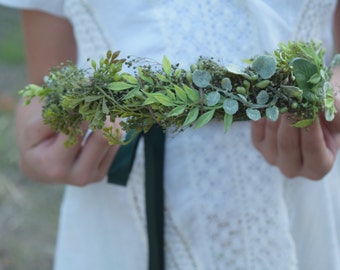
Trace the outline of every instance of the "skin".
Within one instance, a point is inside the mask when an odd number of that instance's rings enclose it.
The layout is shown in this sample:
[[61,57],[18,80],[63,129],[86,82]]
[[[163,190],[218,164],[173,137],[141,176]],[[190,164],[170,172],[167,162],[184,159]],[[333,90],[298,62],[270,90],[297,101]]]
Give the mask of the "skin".
[[[41,105],[37,100],[33,100],[31,106],[24,106],[21,101],[18,106],[16,117],[16,131],[20,154],[20,165],[22,170],[29,178],[48,183],[60,183],[78,186],[83,186],[100,180],[105,176],[119,146],[109,146],[99,130],[94,132],[83,147],[80,143],[74,147],[66,149],[63,144],[66,139],[64,135],[55,133],[47,126],[42,123],[41,114]],[[331,123],[325,121],[322,116],[308,130],[291,127],[286,115],[281,117],[276,123],[263,119],[252,123],[252,136],[253,144],[269,163],[276,166],[288,177],[303,176],[312,179],[320,179],[327,174],[334,164],[336,154],[340,146],[340,112]],[[41,85],[43,76],[48,73],[48,69],[66,60],[76,61],[76,46],[71,25],[66,20],[36,11],[23,11],[22,16],[26,48],[28,77],[29,82]],[[340,52],[340,5],[338,5],[335,18],[334,29],[337,51]],[[334,71],[332,83],[336,90],[340,85],[340,67]],[[340,96],[336,95],[336,105],[339,112],[340,110]],[[86,123],[82,129],[87,130]],[[116,122],[115,127],[119,127]]]
[[[60,183],[81,186],[101,180],[106,175],[113,158],[118,150],[118,146],[109,146],[107,142],[103,137],[100,131],[97,131],[92,134],[83,147],[80,143],[74,147],[68,148],[64,148],[65,135],[53,132],[50,128],[42,123],[41,112],[41,105],[37,100],[33,100],[31,106],[24,106],[21,101],[18,106],[16,117],[16,131],[20,154],[20,166],[25,175],[32,179],[49,183]],[[48,69],[61,63],[66,60],[76,61],[76,46],[71,25],[65,20],[43,13],[35,11],[23,11],[22,15],[23,27],[27,59],[28,81],[34,83],[41,84],[43,76],[48,74]],[[85,132],[87,128],[85,123],[83,128]]]
[[[274,122],[264,119],[252,123],[252,139],[254,145],[269,163],[278,167],[284,175],[291,178],[298,176],[303,176],[311,179],[318,180],[325,176],[333,166],[340,144],[340,113],[337,113],[335,118],[332,122],[328,122],[320,115],[319,120],[314,122],[308,129],[298,129],[290,126],[286,115],[281,116],[278,122]],[[340,94],[338,93],[340,89],[340,68],[336,68],[333,74],[331,84],[336,93],[335,100],[337,111],[340,112]],[[340,52],[340,3],[338,3],[334,20],[334,26],[335,48],[338,53]]]

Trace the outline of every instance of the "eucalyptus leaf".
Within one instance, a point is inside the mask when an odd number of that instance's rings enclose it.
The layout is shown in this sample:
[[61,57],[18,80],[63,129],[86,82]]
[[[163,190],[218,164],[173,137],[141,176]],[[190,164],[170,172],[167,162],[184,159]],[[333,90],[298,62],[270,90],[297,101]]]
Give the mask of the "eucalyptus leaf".
[[207,71],[203,70],[195,70],[192,76],[193,82],[197,87],[204,88],[210,85],[210,82],[212,78],[211,74]]
[[239,108],[239,104],[236,100],[232,99],[226,99],[223,103],[223,108],[226,114],[233,115],[237,112]]
[[269,98],[269,93],[268,95],[267,91],[263,90],[261,90],[256,97],[257,104],[262,105],[266,104],[268,102]]
[[252,65],[253,69],[264,79],[268,79],[274,75],[276,70],[277,65],[276,61],[274,57],[269,55],[264,55],[260,56],[257,56]]
[[246,114],[250,120],[256,121],[260,119],[261,118],[261,114],[259,110],[250,108],[247,108],[246,110]]
[[274,122],[277,121],[277,120],[279,116],[279,109],[275,106],[271,106],[273,107],[268,107],[266,110],[266,117],[270,120]]
[[222,89],[223,89],[227,91],[231,91],[232,89],[232,84],[230,79],[226,77],[227,78],[223,78],[221,81],[221,85]]
[[219,92],[215,91],[216,92],[212,92],[208,93],[206,99],[208,107],[209,106],[215,106],[220,100],[221,96]]
[[248,79],[249,79],[250,76],[246,73],[245,73],[240,66],[233,64],[228,64],[226,67],[227,71],[233,74],[240,75]]

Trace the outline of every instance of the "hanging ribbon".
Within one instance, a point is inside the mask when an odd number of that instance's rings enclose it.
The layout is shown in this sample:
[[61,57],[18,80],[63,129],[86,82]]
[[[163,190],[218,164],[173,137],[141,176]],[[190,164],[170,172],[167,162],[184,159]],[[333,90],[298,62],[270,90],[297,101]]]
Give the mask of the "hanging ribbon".
[[164,153],[165,135],[162,129],[158,126],[153,126],[147,133],[138,135],[129,145],[121,146],[111,167],[108,174],[109,182],[112,183],[122,185],[126,185],[128,180],[129,175],[132,168],[139,139],[143,134],[145,145],[145,190],[147,229],[148,237],[148,254],[149,270],[164,270],[164,192],[163,185]]

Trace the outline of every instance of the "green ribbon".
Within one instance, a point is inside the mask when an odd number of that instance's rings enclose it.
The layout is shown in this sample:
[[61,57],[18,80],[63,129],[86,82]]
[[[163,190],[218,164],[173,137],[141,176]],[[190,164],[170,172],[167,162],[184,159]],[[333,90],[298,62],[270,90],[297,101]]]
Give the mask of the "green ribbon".
[[164,270],[164,196],[163,181],[164,155],[165,135],[160,126],[153,126],[147,133],[136,136],[130,144],[120,147],[115,159],[112,164],[108,174],[108,182],[121,185],[126,185],[128,180],[129,175],[132,168],[135,155],[139,140],[142,135],[144,136],[145,148],[145,187],[146,209],[147,228],[148,238],[148,254],[149,270]]

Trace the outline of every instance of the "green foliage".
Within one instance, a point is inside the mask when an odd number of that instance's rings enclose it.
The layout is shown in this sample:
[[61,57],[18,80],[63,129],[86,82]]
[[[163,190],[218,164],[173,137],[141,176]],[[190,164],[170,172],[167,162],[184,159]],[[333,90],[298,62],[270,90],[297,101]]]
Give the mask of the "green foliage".
[[[120,134],[103,126],[108,115],[113,122],[116,117],[125,119],[121,123],[123,130],[127,133],[147,132],[151,126],[157,124],[165,129],[173,127],[177,130],[189,127],[199,128],[207,124],[214,118],[223,121],[225,133],[234,121],[257,120],[264,116],[275,122],[281,113],[289,113],[293,126],[306,127],[314,121],[320,113],[325,113],[326,119],[331,121],[336,113],[332,90],[329,83],[331,68],[323,66],[324,51],[319,44],[312,41],[308,43],[300,42],[291,42],[279,45],[272,55],[261,55],[247,61],[250,65],[243,70],[234,65],[223,66],[213,59],[201,58],[186,71],[173,64],[165,56],[160,64],[141,58],[118,59],[119,52],[108,52],[105,58],[101,58],[98,62],[91,60],[92,76],[70,63],[53,69],[42,86],[29,85],[20,93],[29,100],[37,95],[44,100],[43,121],[56,130],[69,135],[68,145],[74,144],[82,133],[79,126],[82,121],[89,121],[91,129],[103,129],[104,136],[108,138],[110,143],[125,143],[120,141]],[[132,69],[131,73],[121,72],[123,64]],[[333,66],[338,62],[334,60]]]

